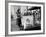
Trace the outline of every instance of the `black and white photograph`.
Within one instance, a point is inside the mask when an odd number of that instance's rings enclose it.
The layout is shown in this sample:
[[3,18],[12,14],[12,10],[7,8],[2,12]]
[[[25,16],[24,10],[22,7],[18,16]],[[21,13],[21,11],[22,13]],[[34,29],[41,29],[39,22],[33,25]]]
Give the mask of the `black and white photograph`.
[[41,7],[33,6],[35,7],[31,6],[18,6],[14,5],[16,6],[11,6],[11,31],[21,31],[19,30],[23,31],[27,30],[25,31],[32,30],[41,30]]
[[8,33],[11,34],[22,34],[35,33],[39,33],[43,32],[43,5],[41,4],[30,4],[26,3],[28,4],[24,3],[8,3]]

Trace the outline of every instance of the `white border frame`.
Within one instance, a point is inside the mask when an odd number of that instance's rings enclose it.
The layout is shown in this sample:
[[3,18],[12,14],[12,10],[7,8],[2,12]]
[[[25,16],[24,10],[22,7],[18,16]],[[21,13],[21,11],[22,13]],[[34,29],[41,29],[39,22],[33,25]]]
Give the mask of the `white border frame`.
[[[43,33],[43,5],[41,4],[31,4],[19,3],[8,3],[8,34],[11,34],[9,35],[14,34],[25,34],[32,33],[30,34],[35,33]],[[26,6],[41,6],[41,30],[40,30],[28,31],[29,32],[25,31],[17,31],[11,32],[11,17],[10,19],[11,15],[11,12],[10,11],[11,5],[15,5]]]

